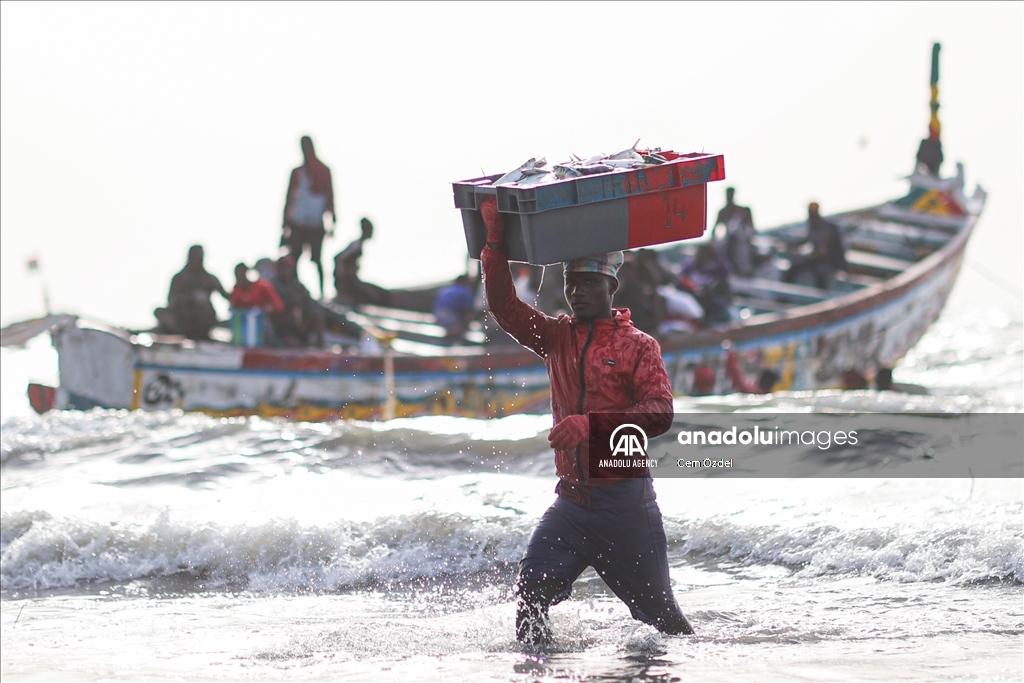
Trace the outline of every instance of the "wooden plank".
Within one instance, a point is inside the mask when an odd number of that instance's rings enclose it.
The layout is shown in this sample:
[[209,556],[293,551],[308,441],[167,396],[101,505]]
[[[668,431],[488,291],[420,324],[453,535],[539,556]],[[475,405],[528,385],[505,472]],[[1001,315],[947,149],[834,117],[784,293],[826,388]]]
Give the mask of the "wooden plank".
[[435,339],[441,340],[445,337],[446,333],[443,327],[433,324],[416,323],[380,317],[369,318],[376,326],[384,330],[396,332],[401,335],[411,339],[414,338],[422,340]]
[[858,232],[848,236],[844,240],[847,250],[852,250],[912,261],[918,260],[918,254],[925,255],[921,250],[925,250],[929,253],[933,250],[923,244],[917,247],[892,240],[878,239],[869,235]]
[[426,313],[414,311],[369,305],[362,305],[358,308],[360,313],[372,319],[388,319],[401,320],[416,323],[429,324],[433,324],[435,319],[432,313]]
[[395,332],[401,340],[429,345],[434,347],[458,345],[467,345],[476,346],[484,343],[483,334],[479,332],[469,331],[461,338],[457,340],[451,340],[446,338],[428,334],[422,334],[406,330],[390,330]]
[[[433,316],[429,316],[431,322],[418,322],[380,315],[368,315],[364,313],[350,312],[351,318],[359,324],[365,327],[374,327],[387,332],[393,332],[401,339],[440,346],[447,346],[452,344],[451,340],[446,338],[446,333],[443,327],[432,323]],[[478,323],[472,322],[460,343],[467,344],[480,344],[484,342],[484,336]],[[423,315],[412,313],[409,317]]]
[[828,292],[812,287],[759,278],[746,278],[730,277],[730,284],[734,292],[757,296],[767,294],[784,297],[800,303],[808,303],[821,301],[831,297]]
[[924,227],[876,220],[864,222],[856,226],[856,232],[894,239],[906,244],[920,244],[938,249],[952,239],[949,233]]
[[861,287],[866,287],[875,285],[885,281],[885,278],[869,275],[848,273],[842,272],[838,272],[834,275],[836,279]]
[[737,296],[733,296],[732,304],[740,308],[750,308],[756,311],[773,312],[778,312],[787,310],[793,308],[793,304],[760,298]]
[[846,260],[852,266],[858,266],[872,270],[885,271],[896,273],[900,273],[910,268],[915,262],[863,251],[855,249],[848,249],[846,252]]

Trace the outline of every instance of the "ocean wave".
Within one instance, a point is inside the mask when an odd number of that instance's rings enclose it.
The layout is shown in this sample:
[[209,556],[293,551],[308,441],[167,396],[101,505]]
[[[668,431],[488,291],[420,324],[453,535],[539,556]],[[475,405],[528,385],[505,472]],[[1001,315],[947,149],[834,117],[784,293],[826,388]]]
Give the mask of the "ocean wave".
[[[386,517],[363,523],[341,523],[321,527],[303,526],[293,520],[276,520],[260,525],[228,526],[174,522],[166,511],[146,523],[109,523],[54,517],[42,512],[4,512],[2,516],[2,556],[0,586],[5,590],[34,590],[71,587],[92,582],[116,582],[177,577],[194,589],[216,589],[345,591],[421,581],[464,583],[468,576],[488,574],[496,581],[507,582],[523,552],[534,522],[521,516],[488,518],[446,513]],[[862,575],[898,582],[939,581],[962,584],[996,581],[1024,582],[1024,544],[1018,515],[1012,519],[962,522],[940,528],[901,526],[867,529],[842,529],[828,525],[810,525],[798,528],[741,525],[722,518],[693,521],[666,518],[670,562],[674,565],[701,562],[722,565],[783,565],[793,570],[792,578]]]
[[105,523],[74,519],[58,519],[41,512],[2,513],[3,539],[0,588],[9,590],[65,588],[91,582],[119,582],[166,577],[191,577],[192,588],[270,591],[302,590],[335,591],[486,572],[504,572],[518,561],[531,528],[521,520],[483,519],[442,513],[391,517],[366,523],[304,528],[293,520],[277,520],[256,526],[242,525],[226,527],[212,523],[200,525],[177,523],[165,512],[148,524]]
[[1024,582],[1024,536],[1019,515],[999,522],[996,514],[990,521],[979,515],[974,520],[945,527],[933,527],[906,524],[878,528],[844,529],[829,525],[809,526],[794,529],[776,526],[741,526],[719,518],[687,524],[666,521],[666,533],[678,552],[691,557],[753,565],[775,564],[793,567],[796,577],[813,577],[831,575],[859,575],[900,582],[937,581],[965,584],[998,581]]
[[150,412],[103,409],[96,408],[88,411],[52,411],[41,416],[31,415],[12,417],[4,422],[0,431],[0,462],[6,465],[28,455],[35,459],[48,455],[77,450],[92,451],[109,449],[122,442],[139,443],[166,442],[172,444],[177,440],[192,438],[206,433],[213,429],[236,429],[244,420],[219,420],[196,414],[186,415],[179,411]]

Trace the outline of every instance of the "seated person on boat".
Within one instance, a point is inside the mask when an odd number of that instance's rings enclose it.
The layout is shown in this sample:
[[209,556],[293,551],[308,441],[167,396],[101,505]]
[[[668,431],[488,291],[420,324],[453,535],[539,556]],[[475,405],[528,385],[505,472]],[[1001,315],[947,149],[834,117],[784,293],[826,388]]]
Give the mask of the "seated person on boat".
[[[235,268],[236,283],[230,297],[233,321],[236,317],[248,315],[254,310],[271,318],[283,312],[285,307],[272,284],[265,279],[257,278],[254,282],[248,278],[249,267],[244,263],[238,263]],[[262,329],[272,332],[265,324]],[[255,345],[261,345],[263,340],[259,339]],[[265,335],[273,340],[273,333]]]
[[336,291],[335,302],[347,306],[366,304],[389,306],[388,291],[378,286],[361,281],[359,277],[360,260],[363,254],[363,246],[366,241],[372,239],[374,227],[369,219],[363,217],[360,221],[361,235],[335,256],[335,270],[334,279]]
[[822,217],[819,212],[819,205],[813,201],[808,208],[808,236],[794,247],[797,253],[791,260],[791,266],[784,276],[784,281],[788,283],[797,283],[803,274],[809,274],[813,279],[815,288],[828,289],[836,272],[847,271],[848,267],[845,255],[845,248],[838,226]]
[[438,293],[434,309],[434,315],[436,323],[445,329],[447,339],[458,339],[465,333],[469,323],[476,313],[474,303],[475,294],[471,285],[472,279],[467,275],[460,275],[452,284],[441,289]]
[[696,298],[704,312],[702,323],[705,326],[731,322],[731,290],[728,271],[719,258],[716,250],[712,244],[703,244],[698,249],[693,261],[682,268],[678,283],[679,288],[690,293]]
[[325,320],[323,309],[314,301],[309,292],[297,279],[295,258],[290,255],[278,259],[276,277],[273,285],[284,306],[284,310],[272,317],[273,328],[280,344],[284,346],[308,346],[323,347]]
[[674,332],[693,332],[699,328],[704,318],[704,310],[696,298],[689,292],[679,288],[672,284],[666,284],[658,288],[658,293],[664,303],[665,316],[658,328],[659,334],[666,334]]
[[157,333],[181,335],[193,340],[210,340],[209,331],[219,322],[211,301],[212,292],[217,292],[227,300],[229,295],[215,276],[205,270],[203,263],[204,251],[201,245],[194,245],[189,249],[187,262],[184,268],[172,278],[168,298],[168,307],[155,309],[154,314],[158,322]]
[[616,302],[619,306],[630,309],[634,326],[649,334],[657,333],[662,322],[666,318],[665,303],[657,291],[660,286],[672,280],[672,274],[659,263],[657,252],[650,249],[641,249],[626,255],[625,261],[618,274],[619,287],[616,293]]

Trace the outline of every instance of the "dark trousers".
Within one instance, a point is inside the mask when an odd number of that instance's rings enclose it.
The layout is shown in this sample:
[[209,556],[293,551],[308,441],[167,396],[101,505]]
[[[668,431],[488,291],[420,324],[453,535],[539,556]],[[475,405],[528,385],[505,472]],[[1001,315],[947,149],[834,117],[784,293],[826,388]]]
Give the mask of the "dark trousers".
[[164,334],[179,334],[194,340],[210,340],[209,332],[217,323],[217,315],[211,303],[208,299],[204,301],[184,301],[169,305],[167,308],[158,308],[153,312],[157,319],[159,331]]
[[633,617],[668,634],[691,634],[694,630],[681,612],[671,590],[665,537],[661,516],[650,479],[639,478],[590,489],[590,506],[586,508],[560,497],[545,513],[534,531],[522,560],[516,587],[518,603],[516,632],[520,642],[541,643],[551,638],[547,623],[548,607],[569,598],[573,583],[588,566],[593,566],[608,586],[629,608]]
[[294,256],[297,262],[302,255],[306,244],[310,249],[310,259],[317,266],[321,298],[324,296],[324,272],[321,259],[322,247],[326,232],[322,224],[318,226],[287,225],[282,236],[280,244],[289,249],[290,254]]

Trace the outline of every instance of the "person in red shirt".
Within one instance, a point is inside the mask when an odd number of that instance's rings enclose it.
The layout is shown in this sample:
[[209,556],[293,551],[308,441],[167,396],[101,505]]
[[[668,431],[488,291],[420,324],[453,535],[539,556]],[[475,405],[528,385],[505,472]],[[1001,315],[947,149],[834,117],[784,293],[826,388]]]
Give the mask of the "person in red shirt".
[[245,263],[239,263],[235,268],[236,283],[229,300],[232,308],[236,309],[259,308],[270,314],[277,314],[284,310],[284,305],[272,284],[262,278],[254,281],[249,280],[248,275],[249,268]]
[[564,294],[573,315],[548,316],[517,298],[504,243],[504,225],[492,196],[481,205],[488,241],[481,254],[487,299],[492,315],[507,333],[545,360],[551,385],[551,403],[554,425],[547,439],[555,454],[558,497],[536,526],[521,562],[515,590],[517,598],[516,638],[529,646],[543,645],[551,639],[547,608],[569,597],[573,583],[587,567],[592,565],[612,591],[628,606],[633,617],[669,634],[691,634],[694,630],[680,609],[671,590],[665,532],[649,475],[625,479],[591,478],[589,458],[589,416],[625,414],[650,437],[662,434],[672,426],[672,391],[657,341],[631,324],[629,309],[611,309],[612,299],[619,285],[615,275],[623,259],[621,252],[566,262]]

